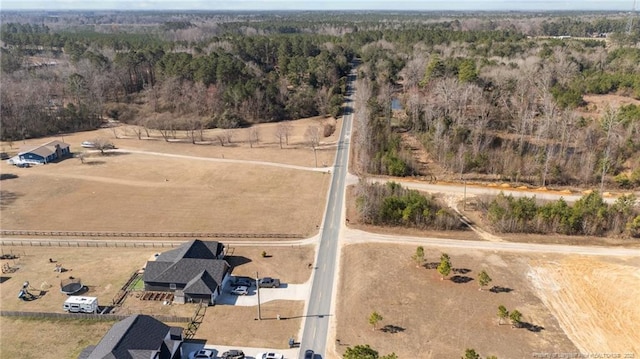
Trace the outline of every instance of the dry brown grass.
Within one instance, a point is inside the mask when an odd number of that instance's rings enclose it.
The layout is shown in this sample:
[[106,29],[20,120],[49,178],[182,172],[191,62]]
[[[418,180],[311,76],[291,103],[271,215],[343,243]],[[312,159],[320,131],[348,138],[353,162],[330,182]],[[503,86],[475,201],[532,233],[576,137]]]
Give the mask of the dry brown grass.
[[[261,304],[261,313],[263,320],[257,320],[257,307],[222,306],[208,307],[204,322],[200,325],[195,338],[204,339],[219,345],[261,347],[279,349],[288,348],[288,338],[296,337],[301,325],[304,306],[304,301],[274,301]],[[278,314],[282,320],[276,320]]]
[[[224,163],[140,154],[113,154],[106,156],[93,154],[83,164],[77,159],[68,159],[58,163],[24,169],[1,164],[0,171],[4,174],[16,174],[17,178],[2,180],[3,197],[1,225],[3,229],[114,231],[163,231],[289,233],[309,235],[315,232],[323,212],[330,176],[321,172],[311,172],[251,164]],[[307,148],[273,148],[273,144],[251,149],[246,145],[231,147],[209,146],[132,139],[114,140],[119,147],[212,158],[261,160],[300,165],[313,165],[313,152]],[[79,143],[84,139],[91,139],[99,134],[108,135],[110,130],[102,130],[65,137],[65,141],[73,144],[72,150],[80,150]],[[299,133],[316,120],[296,121],[291,142],[304,140]],[[332,164],[335,148],[318,151],[321,160]],[[44,143],[42,139],[27,141],[31,144]]]
[[[401,358],[459,358],[467,348],[475,348],[482,356],[495,355],[501,358],[528,358],[535,352],[576,352],[576,348],[563,332],[554,316],[536,296],[526,276],[529,258],[519,255],[490,253],[470,250],[448,250],[454,268],[471,270],[467,273],[450,274],[473,279],[467,283],[456,283],[450,280],[442,280],[435,269],[417,268],[411,258],[416,246],[372,244],[360,244],[345,246],[342,251],[342,266],[337,307],[337,336],[341,344],[337,349],[341,355],[347,346],[369,344],[383,355],[394,352]],[[512,329],[510,325],[497,325],[497,308],[501,304],[510,310],[517,309],[522,312],[524,321],[544,328],[539,333],[523,329]],[[481,269],[485,269],[493,279],[492,285],[507,287],[514,290],[508,293],[493,293],[487,290],[479,291],[476,277]],[[385,317],[378,327],[390,325],[402,328],[395,334],[372,329],[367,319],[373,310]],[[428,263],[438,262],[442,250],[424,246]]]
[[[67,296],[59,292],[60,280],[69,276],[80,278],[89,289],[85,295],[98,297],[99,304],[108,304],[134,271],[139,270],[152,255],[163,250],[159,248],[86,248],[35,247],[1,247],[2,253],[12,253],[20,257],[15,260],[3,260],[2,264],[7,263],[19,269],[13,273],[3,274],[5,278],[0,286],[0,309],[12,311],[49,312],[63,313],[62,304]],[[1,317],[0,322],[0,358],[19,357],[33,358],[40,357],[38,353],[49,352],[56,358],[74,358],[87,345],[97,343],[113,323],[71,320],[41,320]],[[301,318],[253,324],[251,313],[257,312],[255,307],[216,306],[208,308],[203,325],[198,329],[197,338],[222,343],[241,343],[250,337],[253,342],[266,346],[281,347],[292,334],[297,333]],[[312,246],[292,246],[260,248],[232,246],[232,253],[228,260],[237,266],[233,273],[239,275],[255,275],[256,271],[279,278],[285,283],[302,283],[308,280],[310,273],[305,264],[312,260],[314,253]],[[164,305],[160,302],[139,300],[133,292],[114,313],[124,315],[139,313],[171,316],[192,317],[196,305]],[[283,317],[298,317],[302,315],[303,303],[282,301],[263,304],[263,315],[267,318],[275,318],[278,313]],[[42,297],[30,302],[22,302],[16,297],[24,281],[29,281],[37,295],[42,287],[46,291]],[[68,271],[60,274],[54,271],[55,264],[62,264]],[[248,332],[250,336],[241,336],[244,327],[253,329]],[[264,258],[259,254],[265,249],[272,257]],[[57,333],[43,337],[42,333]],[[53,353],[50,347],[54,341],[55,347]],[[55,259],[56,263],[49,263],[49,258]],[[185,327],[186,323],[174,324]]]

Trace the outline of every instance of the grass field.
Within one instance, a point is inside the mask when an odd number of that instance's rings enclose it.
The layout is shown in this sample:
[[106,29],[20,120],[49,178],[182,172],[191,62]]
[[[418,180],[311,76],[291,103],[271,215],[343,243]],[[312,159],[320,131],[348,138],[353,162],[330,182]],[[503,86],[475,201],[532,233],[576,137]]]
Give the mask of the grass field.
[[[89,289],[84,295],[97,297],[101,305],[108,304],[132,273],[140,269],[153,254],[163,250],[156,248],[75,248],[45,247],[0,247],[1,252],[17,255],[18,259],[1,261],[17,269],[14,273],[4,274],[0,289],[0,309],[10,311],[48,312],[63,313],[62,305],[67,296],[59,292],[59,282],[70,275],[80,279]],[[0,358],[39,358],[43,352],[51,353],[54,358],[76,358],[78,353],[87,345],[97,343],[113,323],[74,320],[24,319],[9,317],[0,317]],[[243,344],[248,339],[257,346],[283,347],[290,336],[298,332],[304,303],[293,301],[275,301],[263,304],[264,317],[276,318],[276,314],[297,319],[254,323],[256,309],[252,307],[218,306],[208,308],[204,321],[197,333],[196,338],[220,344],[227,343]],[[255,275],[256,271],[279,278],[284,282],[298,284],[307,281],[311,275],[305,263],[311,262],[314,254],[313,248],[308,246],[262,248],[244,247],[233,247],[229,262],[236,265],[234,275]],[[114,313],[124,315],[140,313],[171,316],[191,317],[195,311],[195,304],[165,305],[160,302],[139,300],[133,292]],[[24,281],[29,281],[33,293],[42,295],[37,299],[32,301],[21,301],[16,297]],[[68,270],[60,274],[54,271],[56,263]],[[265,249],[271,257],[264,258],[259,254]],[[57,333],[43,337],[42,333]],[[186,323],[174,324],[185,327]],[[49,257],[56,262],[49,263]],[[55,349],[49,349],[55,342]]]
[[[58,163],[28,168],[19,168],[2,163],[0,169],[3,176],[0,226],[4,229],[58,230],[75,231],[170,232],[182,231],[203,232],[286,233],[308,235],[314,233],[323,213],[330,177],[325,173],[243,163],[227,163],[204,161],[198,158],[219,158],[264,161],[314,167],[313,151],[304,146],[304,138],[300,133],[317,120],[294,121],[290,145],[281,150],[277,143],[264,141],[259,148],[250,148],[247,144],[239,142],[232,146],[198,145],[132,138],[112,140],[119,148],[152,151],[158,154],[114,153],[103,156],[93,152],[82,164],[79,159],[67,159]],[[72,151],[83,151],[79,145],[82,140],[111,135],[110,129],[65,136],[65,140],[72,145]],[[319,162],[332,164],[335,147],[319,150]],[[47,139],[29,140],[26,145],[45,143]],[[168,157],[163,155],[177,154],[196,157],[192,158]],[[329,144],[337,138],[335,134],[322,140]],[[262,132],[272,131],[273,124],[266,124]],[[117,131],[126,133],[126,127],[118,127]]]
[[[369,344],[382,355],[394,352],[401,358],[455,358],[463,356],[465,348],[473,348],[483,356],[495,355],[499,358],[530,358],[535,353],[574,353],[582,349],[599,352],[628,353],[638,349],[630,338],[636,335],[639,315],[636,309],[640,285],[640,276],[629,275],[640,268],[639,258],[628,259],[624,266],[613,267],[610,261],[579,257],[571,257],[570,263],[580,262],[586,267],[607,265],[608,271],[598,271],[601,275],[592,277],[592,285],[581,289],[580,270],[575,265],[569,266],[562,257],[542,256],[538,257],[470,250],[448,250],[457,281],[443,280],[434,268],[442,251],[425,246],[428,268],[418,267],[411,259],[416,246],[371,244],[353,244],[343,248],[341,278],[337,306],[337,351],[340,355],[350,345]],[[548,279],[564,278],[561,286],[568,285],[559,295],[549,286],[541,286],[530,278],[531,268],[553,268],[558,275]],[[523,315],[523,321],[529,324],[528,328],[512,329],[509,324],[497,325],[497,307],[504,304],[508,310],[518,309]],[[616,329],[606,326],[595,332],[592,327],[598,322],[607,322],[606,309],[617,300],[621,310],[616,312],[630,316],[626,319],[614,319]],[[496,293],[478,290],[477,275],[484,268],[492,278],[492,285],[508,288],[508,292]],[[597,346],[596,341],[580,341],[580,349],[573,342],[577,336],[566,329],[568,323],[574,323],[577,332],[584,336],[594,332],[611,346]],[[378,327],[396,328],[396,333],[372,329],[367,319],[374,310],[384,317]],[[570,318],[582,318],[584,313],[597,313],[585,328]],[[597,301],[585,296],[591,287],[600,289]],[[611,284],[621,276],[625,276],[624,287],[612,288]],[[582,298],[579,304],[565,300],[567,295]]]

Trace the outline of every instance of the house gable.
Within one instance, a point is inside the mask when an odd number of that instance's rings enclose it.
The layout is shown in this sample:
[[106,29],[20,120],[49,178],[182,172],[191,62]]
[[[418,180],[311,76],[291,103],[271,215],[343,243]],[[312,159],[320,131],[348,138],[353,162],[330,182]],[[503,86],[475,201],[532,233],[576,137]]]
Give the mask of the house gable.
[[113,325],[113,326],[87,356],[88,348],[79,356],[84,359],[122,359],[155,358],[156,353],[159,353],[158,359],[172,359],[178,351],[182,342],[182,336],[170,335],[176,331],[172,328],[148,315],[133,315]]

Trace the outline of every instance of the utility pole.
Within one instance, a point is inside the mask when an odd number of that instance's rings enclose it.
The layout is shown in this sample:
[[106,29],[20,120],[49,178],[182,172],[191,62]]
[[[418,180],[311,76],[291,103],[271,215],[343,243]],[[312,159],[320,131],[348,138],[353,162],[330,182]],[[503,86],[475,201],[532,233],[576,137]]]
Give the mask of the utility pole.
[[258,303],[258,307],[257,305],[258,311],[258,320],[262,320],[261,315],[260,296],[260,292],[259,281],[259,276],[257,271],[256,273],[256,288]]

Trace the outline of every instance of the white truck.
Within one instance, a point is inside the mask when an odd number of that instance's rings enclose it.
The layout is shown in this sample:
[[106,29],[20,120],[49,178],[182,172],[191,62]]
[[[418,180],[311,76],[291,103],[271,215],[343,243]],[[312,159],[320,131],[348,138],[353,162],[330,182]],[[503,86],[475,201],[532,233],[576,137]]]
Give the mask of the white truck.
[[71,296],[63,303],[63,310],[67,312],[76,313],[97,313],[98,309],[98,301],[96,297],[75,296]]

